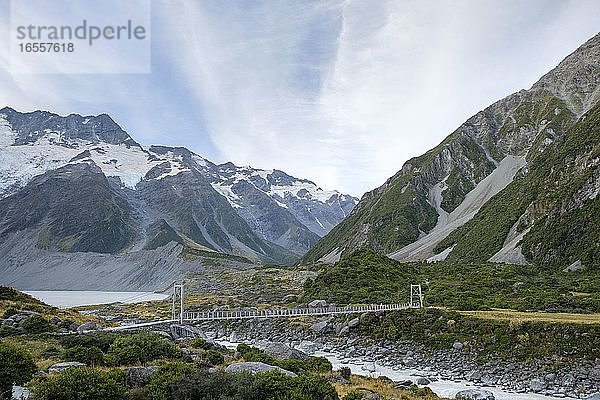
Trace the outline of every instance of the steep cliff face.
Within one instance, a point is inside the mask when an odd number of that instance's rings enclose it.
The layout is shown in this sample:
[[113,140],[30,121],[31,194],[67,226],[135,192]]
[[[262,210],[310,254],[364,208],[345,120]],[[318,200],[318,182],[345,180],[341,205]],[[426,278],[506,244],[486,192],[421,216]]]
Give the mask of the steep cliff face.
[[349,217],[318,242],[304,258],[306,262],[330,262],[359,248],[367,246],[401,261],[433,259],[441,259],[452,253],[449,245],[441,256],[433,250],[450,234],[473,218],[487,202],[509,185],[517,174],[527,174],[529,163],[549,146],[558,141],[562,141],[580,116],[594,106],[598,99],[600,78],[600,35],[597,35],[569,56],[530,89],[515,93],[493,104],[469,119],[435,148],[421,156],[407,161],[399,172],[380,187],[364,196]]
[[451,247],[447,260],[466,262],[494,261],[521,264],[533,263],[553,269],[578,268],[594,268],[600,270],[600,188],[600,104],[598,104],[579,119],[563,138],[551,144],[542,152],[536,153],[529,163],[527,170],[520,173],[511,184],[485,204],[474,218],[452,233],[436,247],[436,251],[440,252]]

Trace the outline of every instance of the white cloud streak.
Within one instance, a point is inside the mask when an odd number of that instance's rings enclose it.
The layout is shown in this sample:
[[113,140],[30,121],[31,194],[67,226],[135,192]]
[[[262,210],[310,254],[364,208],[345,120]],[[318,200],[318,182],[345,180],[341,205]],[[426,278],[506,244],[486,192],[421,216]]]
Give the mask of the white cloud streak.
[[[0,102],[25,111],[41,108],[65,114],[108,112],[140,142],[183,145],[216,161],[281,169],[299,177],[307,177],[328,189],[337,189],[359,195],[383,183],[409,158],[420,154],[437,144],[475,112],[518,89],[526,88],[597,31],[600,10],[597,1],[532,0],[528,1],[455,0],[425,1],[421,0],[233,1],[154,0],[152,12],[152,75],[20,75],[10,73],[6,49],[0,45]],[[0,2],[0,36],[7,38],[8,17],[7,2]]]
[[[172,51],[190,50],[179,62],[194,87],[211,135],[223,158],[237,163],[280,168],[300,176],[307,176],[328,188],[342,189],[358,195],[380,184],[399,169],[404,161],[434,146],[472,114],[511,92],[527,87],[595,32],[600,11],[595,2],[521,1],[348,1],[327,3],[265,2],[246,9],[234,6],[224,10],[189,2],[180,3],[185,9],[184,14],[174,13],[165,3],[161,21],[188,38]],[[313,77],[305,81],[294,81],[291,77],[302,74]],[[306,55],[300,50],[307,40],[311,41]],[[320,25],[321,35],[315,38],[312,28]]]

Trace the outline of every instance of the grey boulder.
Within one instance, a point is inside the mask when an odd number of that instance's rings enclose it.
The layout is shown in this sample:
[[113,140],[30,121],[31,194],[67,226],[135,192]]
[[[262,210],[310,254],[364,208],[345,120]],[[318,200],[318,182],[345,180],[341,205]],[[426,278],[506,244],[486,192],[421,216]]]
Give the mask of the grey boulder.
[[493,393],[489,391],[481,389],[469,389],[467,390],[460,391],[456,394],[455,399],[481,400],[495,400]]
[[48,371],[51,373],[58,373],[70,368],[79,367],[84,367],[87,365],[86,364],[78,362],[63,362],[59,363],[56,363],[49,367]]
[[326,308],[327,306],[327,302],[324,300],[313,300],[307,305],[311,308]]
[[276,366],[272,366],[261,362],[242,362],[244,363],[230,364],[224,371],[231,373],[248,372],[252,374],[271,371],[275,370],[283,373],[289,376],[294,377],[298,376],[294,373],[286,370]]
[[272,356],[277,359],[290,359],[306,361],[309,359],[309,356],[305,353],[297,349],[295,349],[283,343],[274,342],[268,344],[264,349],[265,353]]
[[151,378],[158,370],[159,366],[150,366],[148,367],[130,367],[126,370],[125,375],[126,384],[130,387],[135,388],[139,388],[144,386],[150,383]]

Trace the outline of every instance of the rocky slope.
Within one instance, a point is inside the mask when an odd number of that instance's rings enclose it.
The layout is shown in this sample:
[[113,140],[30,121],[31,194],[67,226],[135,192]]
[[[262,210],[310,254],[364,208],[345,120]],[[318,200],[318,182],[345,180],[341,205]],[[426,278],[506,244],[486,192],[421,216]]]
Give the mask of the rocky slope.
[[[154,250],[168,248],[190,259],[206,253],[220,253],[242,257],[254,262],[293,263],[352,209],[358,199],[333,191],[327,193],[310,181],[294,178],[280,171],[268,171],[237,167],[230,163],[217,165],[184,148],[153,146],[147,149],[139,145],[107,115],[82,117],[74,114],[64,117],[41,111],[21,113],[9,108],[0,109],[0,268],[3,277],[15,275],[27,276],[32,270],[43,269],[54,263],[65,263],[62,253],[78,253],[70,258],[84,258],[80,262],[96,265],[98,271],[115,270],[120,264],[119,256],[159,268]],[[172,260],[171,267],[179,270],[184,260]],[[73,274],[74,268],[64,268]]]
[[[531,241],[534,230],[529,233],[524,231],[536,225],[548,227],[549,223],[536,218],[510,230],[520,215],[515,216],[496,198],[511,190],[513,179],[530,174],[532,162],[541,154],[559,153],[577,161],[577,166],[595,176],[596,166],[593,150],[570,147],[571,153],[565,154],[556,149],[569,140],[569,134],[600,98],[600,35],[596,35],[564,60],[528,90],[522,90],[495,103],[470,118],[439,145],[425,154],[407,161],[399,172],[380,187],[365,195],[350,216],[319,241],[303,260],[307,262],[331,262],[359,248],[369,246],[400,261],[439,260],[449,257],[459,258],[463,248],[468,246],[464,240],[467,230],[456,231],[469,221],[481,218],[480,209],[494,200],[493,217],[486,220],[486,228],[491,229],[499,246],[486,246],[479,259],[506,262],[530,262],[541,258],[533,253],[546,245],[539,242],[530,244],[534,250],[524,251],[507,249],[502,253],[495,255],[505,245],[516,245],[524,237],[525,242]],[[585,183],[586,187],[577,187],[570,174],[562,174],[565,185],[576,191],[590,191],[589,196],[579,196],[580,205],[596,203],[594,192],[596,185],[595,177]],[[566,254],[567,249],[555,243],[542,252],[552,254],[552,258],[568,265],[576,260]],[[589,229],[598,228],[598,220],[591,218],[586,229],[564,233],[573,236],[575,241]],[[542,212],[555,213],[556,208],[544,207]],[[509,229],[494,230],[498,226],[507,224]],[[490,236],[484,231],[477,231],[478,235]],[[556,200],[553,207],[560,207],[561,201]]]

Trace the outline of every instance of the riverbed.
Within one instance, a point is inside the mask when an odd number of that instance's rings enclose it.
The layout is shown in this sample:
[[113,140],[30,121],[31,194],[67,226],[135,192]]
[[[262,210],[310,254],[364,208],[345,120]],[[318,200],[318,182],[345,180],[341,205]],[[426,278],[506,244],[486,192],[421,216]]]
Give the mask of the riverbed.
[[94,291],[23,291],[35,298],[40,300],[47,304],[61,308],[67,308],[79,306],[83,306],[101,304],[107,304],[119,302],[124,303],[135,303],[156,300],[164,300],[170,296],[167,294],[148,292],[116,292]]
[[[317,346],[311,342],[302,342],[294,347],[312,356],[322,356],[328,359],[332,363],[334,371],[344,367],[350,368],[353,374],[357,375],[374,377],[385,376],[395,381],[404,381],[409,380],[416,382],[420,377],[425,377],[431,380],[427,386],[433,390],[438,396],[449,398],[454,398],[459,391],[476,388],[484,389],[493,393],[496,400],[555,400],[559,397],[548,396],[532,393],[519,393],[509,392],[496,387],[481,386],[477,386],[467,381],[455,381],[440,379],[436,377],[436,373],[432,371],[415,369],[406,369],[381,365],[379,363],[363,360],[359,358],[347,359],[341,358],[341,355],[331,352],[316,350]],[[222,339],[214,341],[220,344],[231,349],[235,349],[239,343]],[[258,342],[244,341],[244,343],[250,345],[261,348],[265,346],[267,342]]]

